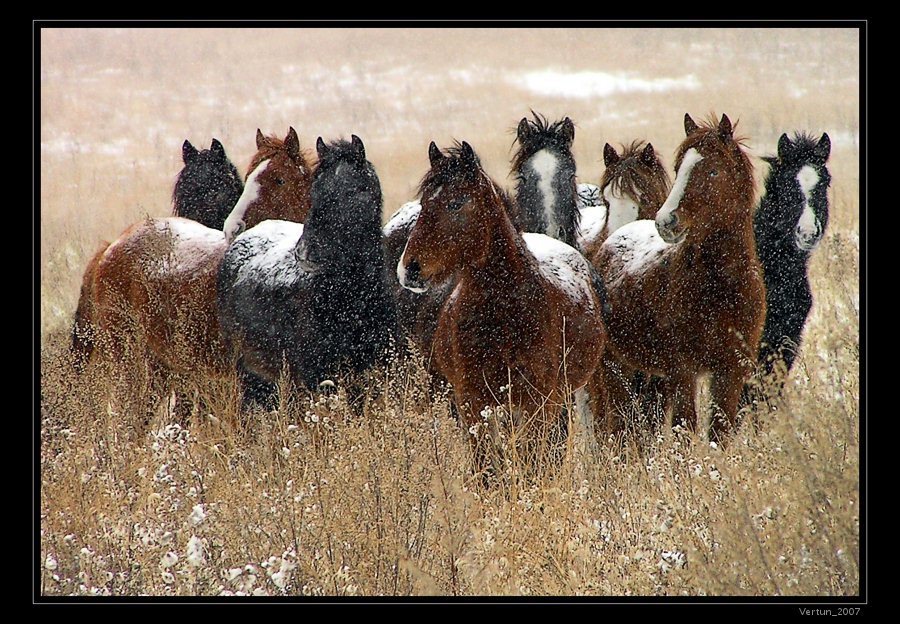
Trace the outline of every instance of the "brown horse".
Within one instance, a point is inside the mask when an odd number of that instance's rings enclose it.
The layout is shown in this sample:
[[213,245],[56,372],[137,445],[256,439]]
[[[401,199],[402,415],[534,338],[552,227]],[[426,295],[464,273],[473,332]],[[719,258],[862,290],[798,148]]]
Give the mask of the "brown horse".
[[561,406],[568,393],[585,385],[602,355],[605,338],[601,316],[601,304],[590,266],[577,250],[543,234],[519,234],[510,219],[496,184],[485,174],[471,146],[466,141],[443,154],[432,141],[429,148],[431,169],[420,184],[421,211],[396,269],[401,285],[419,293],[455,274],[458,278],[455,288],[441,308],[434,340],[434,366],[453,386],[456,404],[464,424],[472,433],[476,451],[476,469],[485,468],[481,410],[511,401],[518,416],[534,419],[536,439],[547,439],[545,434],[559,430]]
[[639,219],[653,219],[669,194],[671,181],[651,143],[636,140],[627,146],[623,146],[621,155],[607,142],[604,147],[604,169],[597,192],[597,205],[580,207],[580,233],[577,243],[587,259],[592,259],[609,235],[623,225]]
[[[131,226],[115,241],[95,254],[85,272],[73,333],[72,350],[82,368],[97,356],[96,339],[101,338],[104,356],[115,363],[136,356],[146,363],[153,391],[160,397],[168,376],[175,373],[191,380],[231,372],[231,361],[220,337],[216,299],[216,275],[229,241],[244,225],[275,218],[303,219],[308,209],[311,177],[293,127],[284,142],[257,134],[258,152],[252,162],[243,193],[225,223],[225,232],[208,228],[194,221],[180,217],[148,218]],[[127,386],[130,382],[126,375],[118,381]]]
[[596,258],[596,266],[607,282],[612,312],[608,315],[609,349],[593,383],[606,389],[610,397],[604,429],[621,428],[618,410],[623,400],[621,378],[614,372],[617,366],[628,380],[636,370],[664,377],[665,409],[690,428],[696,428],[695,394],[700,378],[711,375],[711,396],[719,412],[712,422],[713,437],[719,438],[734,426],[742,386],[752,371],[765,317],[765,291],[753,236],[753,167],[727,116],[699,125],[685,114],[686,138],[676,152],[676,178],[672,191],[653,221],[639,220],[621,227],[605,241]]

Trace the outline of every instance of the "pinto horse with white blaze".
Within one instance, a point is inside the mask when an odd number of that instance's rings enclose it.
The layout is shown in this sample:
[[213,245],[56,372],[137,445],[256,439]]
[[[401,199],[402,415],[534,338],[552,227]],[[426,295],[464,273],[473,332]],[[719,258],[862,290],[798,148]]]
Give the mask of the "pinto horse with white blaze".
[[[216,305],[216,275],[228,244],[226,233],[182,217],[146,218],[129,227],[118,239],[96,254],[85,272],[73,335],[73,350],[83,368],[95,357],[97,339],[102,336],[103,352],[109,361],[121,363],[128,353],[146,363],[153,399],[161,399],[172,374],[196,381],[206,377],[223,375],[232,371],[231,360],[220,335]],[[301,199],[309,193],[309,173],[304,161],[301,165],[292,146],[273,139],[266,139],[253,161],[258,163],[249,175],[243,192],[225,224],[255,223],[274,216],[286,216],[300,220],[309,202]],[[118,379],[126,396],[133,381],[127,372]]]
[[606,240],[596,258],[596,266],[607,282],[612,309],[606,321],[609,335],[607,354],[595,378],[610,396],[603,429],[621,429],[618,408],[629,399],[623,396],[621,379],[615,374],[616,365],[628,380],[638,371],[663,377],[667,412],[673,412],[674,421],[695,429],[697,422],[695,395],[701,378],[711,376],[711,395],[718,412],[712,422],[712,435],[719,439],[735,425],[739,399],[756,357],[765,315],[765,289],[753,235],[754,190],[752,165],[727,116],[698,125],[686,114],[684,120],[686,137],[676,152],[676,178],[671,193],[653,221],[641,220],[622,226]]
[[429,147],[430,170],[420,185],[421,211],[397,267],[398,280],[406,288],[420,293],[454,275],[459,279],[440,311],[434,341],[434,367],[452,384],[455,402],[464,426],[473,433],[476,470],[487,468],[482,430],[477,427],[482,409],[511,401],[520,417],[533,419],[534,440],[546,440],[560,430],[561,406],[567,395],[586,384],[602,353],[605,339],[600,300],[590,266],[577,250],[544,234],[519,234],[510,219],[496,184],[485,174],[471,146],[466,141],[442,153],[432,141]]
[[[589,260],[595,256],[604,241],[621,226],[636,220],[654,219],[658,210],[664,203],[671,189],[671,181],[652,144],[641,140],[634,140],[627,146],[623,146],[621,155],[607,142],[603,149],[605,169],[599,183],[593,205],[580,206],[580,229],[578,239],[578,246]],[[586,195],[582,190],[580,197]]]
[[366,157],[363,142],[354,134],[351,140],[325,144],[321,137],[316,141],[319,161],[313,176],[310,211],[305,224],[268,220],[238,236],[225,254],[218,276],[218,303],[220,323],[227,342],[237,351],[239,368],[267,385],[271,395],[286,363],[294,386],[315,391],[321,382],[343,375],[354,376],[385,360],[395,336],[395,308],[386,280],[381,229],[382,193],[377,173]]
[[[765,182],[765,193],[754,215],[754,228],[757,250],[765,278],[767,307],[765,325],[757,360],[765,383],[773,383],[780,388],[781,381],[775,377],[786,375],[792,368],[813,301],[808,274],[809,258],[823,235],[828,222],[829,208],[828,192],[831,177],[826,164],[832,147],[828,133],[823,133],[819,139],[796,132],[793,140],[783,133],[778,141],[777,155],[764,158],[771,166]],[[751,389],[747,386],[744,393],[744,402],[751,399]]]

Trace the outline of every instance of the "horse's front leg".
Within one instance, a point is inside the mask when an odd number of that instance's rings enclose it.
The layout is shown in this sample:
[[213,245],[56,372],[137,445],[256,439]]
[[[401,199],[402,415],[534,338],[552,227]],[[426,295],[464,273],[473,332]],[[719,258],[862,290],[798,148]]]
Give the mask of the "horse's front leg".
[[663,383],[664,402],[666,409],[667,418],[671,418],[672,425],[680,424],[693,433],[697,428],[697,414],[695,400],[697,381],[697,376],[689,373],[682,373],[672,377]]
[[743,387],[748,375],[746,369],[742,367],[735,367],[734,369],[712,373],[711,390],[713,406],[711,429],[711,439],[718,442],[723,441],[726,435],[733,431],[736,425],[738,407]]

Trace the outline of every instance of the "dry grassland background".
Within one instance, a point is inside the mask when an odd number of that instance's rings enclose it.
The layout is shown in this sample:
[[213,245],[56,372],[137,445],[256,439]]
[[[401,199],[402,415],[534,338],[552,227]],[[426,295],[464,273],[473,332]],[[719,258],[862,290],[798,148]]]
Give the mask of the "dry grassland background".
[[[577,29],[42,29],[40,36],[40,480],[39,591],[46,595],[475,595],[852,596],[860,593],[859,156],[860,42],[856,29],[606,29],[587,26]],[[446,147],[454,139],[470,141],[490,174],[508,187],[513,128],[532,108],[553,120],[569,115],[577,124],[574,148],[580,181],[596,182],[602,170],[602,146],[648,138],[671,170],[673,152],[683,137],[682,117],[728,113],[756,157],[773,152],[781,132],[800,130],[831,135],[831,221],[809,269],[815,301],[798,360],[776,412],[759,415],[761,427],[743,426],[725,451],[684,433],[655,437],[635,432],[621,445],[603,441],[595,448],[576,435],[560,473],[536,483],[511,470],[503,487],[484,491],[472,479],[465,434],[449,414],[446,400],[426,400],[424,373],[407,367],[374,372],[364,419],[353,416],[342,393],[326,398],[283,395],[278,410],[238,415],[232,385],[201,388],[213,408],[183,429],[161,412],[144,436],[135,436],[127,417],[108,403],[109,371],[76,378],[67,365],[66,347],[83,271],[94,249],[146,215],[167,216],[184,138],[203,148],[216,136],[243,175],[254,149],[256,128],[283,137],[292,125],[311,154],[317,138],[361,136],[385,190],[385,219],[410,198],[426,169],[429,140]],[[758,181],[767,167],[755,157]]]

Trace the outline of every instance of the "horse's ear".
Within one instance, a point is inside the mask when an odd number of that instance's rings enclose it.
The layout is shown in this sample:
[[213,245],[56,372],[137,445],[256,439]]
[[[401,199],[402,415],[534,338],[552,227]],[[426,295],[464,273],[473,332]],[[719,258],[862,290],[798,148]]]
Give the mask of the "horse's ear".
[[265,138],[263,134],[258,127],[256,135],[256,145],[257,149],[261,149],[265,143]]
[[225,160],[226,158],[224,147],[221,142],[217,138],[213,138],[211,143],[210,150],[219,160]]
[[698,126],[690,116],[688,113],[685,113],[684,118],[684,127],[686,136],[688,136],[698,129]]
[[787,160],[793,151],[793,145],[787,133],[783,133],[779,139],[777,147],[777,152],[778,156],[782,161]]
[[731,122],[727,115],[723,114],[718,127],[718,132],[720,137],[724,140],[730,140],[733,135],[733,127]]
[[327,147],[324,141],[321,136],[317,138],[316,145],[317,154],[320,160],[324,158],[327,151]]
[[619,162],[620,158],[615,148],[608,143],[605,143],[603,151],[604,163],[607,168],[613,164]]
[[566,142],[570,148],[574,140],[575,129],[573,121],[567,116],[563,121],[561,129],[561,133]]
[[655,165],[657,159],[655,151],[651,143],[648,143],[645,147],[641,152],[640,157],[641,162],[647,166],[651,166]]
[[434,167],[439,162],[445,158],[433,140],[431,142],[428,149],[428,153],[431,166]]
[[366,156],[365,153],[365,149],[362,140],[355,134],[351,136],[351,144],[355,152],[364,160]]
[[290,126],[284,142],[288,154],[292,159],[296,160],[300,158],[301,152],[298,134],[292,126]]
[[185,140],[182,147],[182,154],[183,162],[187,164],[195,158],[199,153],[197,149],[191,144],[189,140]]
[[814,157],[820,164],[824,164],[827,160],[830,154],[831,148],[831,142],[827,133],[823,133],[813,152]]
[[530,135],[530,126],[528,121],[526,117],[523,117],[519,123],[517,127],[517,137],[521,143]]
[[461,152],[460,152],[463,163],[474,168],[478,168],[478,159],[472,147],[464,140],[461,145]]

